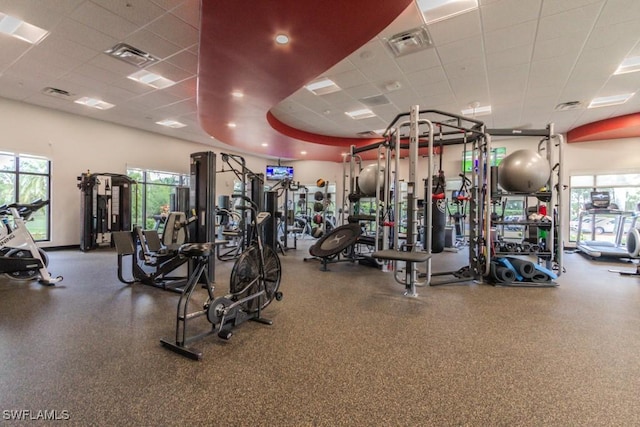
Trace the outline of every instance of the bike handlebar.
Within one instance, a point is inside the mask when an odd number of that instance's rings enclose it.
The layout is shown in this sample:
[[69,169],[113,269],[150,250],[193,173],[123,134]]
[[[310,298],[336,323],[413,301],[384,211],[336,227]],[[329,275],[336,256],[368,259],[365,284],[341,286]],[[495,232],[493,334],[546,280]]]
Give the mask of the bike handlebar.
[[4,215],[11,214],[11,208],[17,209],[19,213],[22,217],[25,217],[36,211],[49,204],[49,200],[38,199],[30,203],[24,204],[19,203],[15,203],[3,206],[0,207],[0,215]]

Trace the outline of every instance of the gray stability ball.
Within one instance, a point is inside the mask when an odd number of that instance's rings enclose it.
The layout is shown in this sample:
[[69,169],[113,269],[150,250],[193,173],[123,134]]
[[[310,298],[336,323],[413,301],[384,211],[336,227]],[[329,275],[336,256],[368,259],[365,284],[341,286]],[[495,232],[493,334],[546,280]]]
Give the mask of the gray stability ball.
[[378,164],[370,164],[362,169],[359,174],[358,179],[358,185],[360,189],[362,195],[371,197],[376,195],[376,174],[378,177],[378,183],[382,189],[384,185],[384,170],[382,169],[378,171]]
[[498,167],[498,182],[505,191],[520,192],[534,192],[538,191],[546,185],[549,179],[551,170],[547,160],[534,151],[525,149],[521,149],[513,152],[504,158],[500,163]]

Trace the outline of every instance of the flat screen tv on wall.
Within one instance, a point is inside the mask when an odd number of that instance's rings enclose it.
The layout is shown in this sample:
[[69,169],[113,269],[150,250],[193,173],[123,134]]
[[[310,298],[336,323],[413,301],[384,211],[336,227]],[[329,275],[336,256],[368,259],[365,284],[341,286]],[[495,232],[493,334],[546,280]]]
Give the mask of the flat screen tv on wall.
[[276,181],[284,179],[293,179],[294,174],[294,170],[292,166],[286,166],[266,165],[266,180]]

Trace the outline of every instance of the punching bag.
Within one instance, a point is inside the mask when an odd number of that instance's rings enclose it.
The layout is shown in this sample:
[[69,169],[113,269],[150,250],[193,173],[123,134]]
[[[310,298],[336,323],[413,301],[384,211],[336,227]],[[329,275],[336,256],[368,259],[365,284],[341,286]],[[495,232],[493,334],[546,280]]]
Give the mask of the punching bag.
[[446,199],[443,198],[439,199],[432,199],[432,253],[438,253],[443,252],[445,245],[445,236],[446,214]]

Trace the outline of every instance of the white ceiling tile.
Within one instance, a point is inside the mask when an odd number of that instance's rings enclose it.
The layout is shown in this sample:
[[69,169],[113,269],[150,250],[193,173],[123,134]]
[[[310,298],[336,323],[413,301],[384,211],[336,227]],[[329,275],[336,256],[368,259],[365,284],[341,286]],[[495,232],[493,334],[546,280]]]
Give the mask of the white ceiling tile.
[[88,63],[84,63],[73,70],[74,73],[82,74],[83,75],[98,82],[107,83],[107,84],[115,82],[120,79],[123,78],[121,74],[110,71],[103,68],[92,65]]
[[149,0],[121,1],[123,0],[98,0],[97,2],[100,6],[129,21],[139,26],[143,26],[151,22],[165,13],[165,10]]
[[138,68],[130,64],[108,55],[103,53],[103,54],[98,55],[86,62],[88,64],[103,69],[120,76],[126,76],[138,71]]
[[484,56],[481,39],[477,37],[472,37],[437,47],[438,54],[443,64],[455,63],[466,58],[480,58]]
[[117,39],[123,39],[129,34],[136,30],[136,26],[132,23],[90,1],[86,1],[74,10],[69,16],[73,19],[79,22]]
[[0,72],[17,60],[28,51],[33,48],[33,46],[23,41],[13,38],[5,36],[0,36],[0,50],[2,53],[0,56]]
[[338,74],[328,73],[322,75],[329,78],[341,88],[346,89],[362,84],[362,82],[366,80],[365,76],[358,70],[349,70]]
[[594,4],[577,9],[573,9],[553,15],[546,16],[541,19],[538,26],[537,40],[546,40],[575,35],[586,37],[594,26],[600,10],[600,5]]
[[558,57],[570,57],[577,58],[584,44],[584,37],[579,35],[573,35],[555,39],[537,40],[534,47],[533,58],[534,61],[543,60]]
[[178,82],[194,76],[194,74],[182,69],[175,66],[165,61],[163,61],[152,65],[146,68],[147,71],[158,74],[175,82]]
[[166,61],[194,75],[197,74],[198,60],[197,55],[192,53],[187,50],[185,50],[166,59]]
[[196,89],[197,83],[196,77],[192,77],[192,78],[185,80],[167,88],[163,89],[165,91],[179,98],[190,98],[195,96],[197,91]]
[[[465,59],[447,64],[443,65],[447,78],[452,79],[463,78],[478,79],[480,74],[482,78],[486,78],[485,66],[483,58],[465,58]],[[479,80],[483,82],[487,80]]]
[[529,21],[524,23],[514,25],[497,30],[485,32],[484,37],[485,49],[488,54],[494,53],[520,46],[526,45],[530,45],[534,42],[537,26],[537,21]]
[[169,40],[172,44],[180,46],[182,48],[186,48],[198,42],[199,38],[199,33],[197,29],[189,24],[188,24],[171,14],[165,14],[145,27],[146,30],[158,35],[166,40]]
[[504,50],[499,52],[488,54],[486,57],[486,61],[487,67],[490,73],[498,73],[501,69],[517,67],[524,64],[528,64],[531,59],[532,52],[531,54],[532,46],[520,46],[513,48]]
[[608,0],[604,5],[598,21],[598,25],[610,25],[640,18],[640,3],[636,0]]
[[158,58],[164,59],[173,55],[182,50],[181,47],[155,35],[155,34],[145,30],[139,30],[124,39],[125,42]]
[[439,46],[472,37],[479,38],[482,31],[480,23],[480,14],[478,10],[474,10],[449,19],[437,22],[428,26],[428,31],[435,45]]
[[107,35],[93,28],[71,19],[64,19],[54,31],[56,37],[60,37],[71,41],[97,51],[98,52],[102,52],[114,46],[118,41],[118,39]]
[[381,93],[376,85],[370,83],[360,84],[361,85],[351,87],[344,90],[348,94],[355,99],[358,99],[371,96],[380,95]]
[[542,16],[546,16],[560,13],[569,10],[587,6],[594,4],[603,4],[608,0],[544,0],[542,7]]
[[37,46],[37,51],[42,49],[54,52],[59,56],[69,57],[81,61],[88,61],[101,53],[96,53],[96,50],[85,46],[76,42],[65,38],[59,35],[57,31],[47,37],[40,43]]
[[171,13],[192,26],[197,29],[201,28],[200,27],[200,0],[185,0],[183,3],[171,11]]
[[640,39],[637,29],[640,27],[640,18],[620,23],[607,25],[605,26],[597,25],[590,34],[583,49],[587,50],[604,48],[609,49],[614,49],[627,51],[632,49],[637,44]]
[[442,86],[443,81],[445,86],[447,85],[446,81],[447,77],[445,73],[443,68],[438,66],[439,67],[434,67],[424,70],[418,72],[414,72],[406,74],[405,77],[409,84],[415,87],[428,85],[435,84]]
[[154,3],[166,10],[170,10],[175,8],[182,4],[186,0],[150,0]]
[[396,61],[401,70],[405,73],[410,73],[416,71],[425,69],[440,65],[440,60],[435,48],[429,48],[409,55],[405,55],[397,58]]
[[537,19],[539,15],[540,11],[541,0],[505,0],[480,6],[480,13],[482,20],[482,24],[484,31],[491,31],[511,26],[517,24]]

